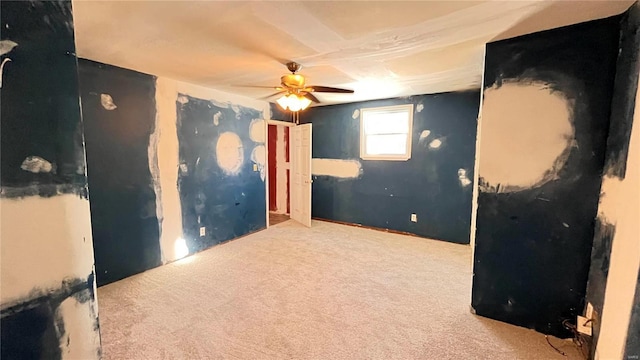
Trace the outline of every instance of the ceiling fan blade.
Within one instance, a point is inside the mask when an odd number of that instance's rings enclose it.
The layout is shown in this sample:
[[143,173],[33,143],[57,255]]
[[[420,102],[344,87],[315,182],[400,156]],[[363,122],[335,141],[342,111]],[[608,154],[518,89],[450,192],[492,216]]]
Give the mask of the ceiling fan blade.
[[284,89],[280,86],[269,86],[251,85],[231,85],[235,87],[254,88],[263,88],[272,89],[280,91]]
[[308,99],[316,103],[320,103],[320,102],[313,94],[309,93],[304,93],[303,96]]
[[257,99],[261,100],[265,100],[279,95],[283,94],[287,92],[286,90],[283,90],[260,98]]
[[323,86],[309,86],[308,88],[312,88],[314,92],[321,92],[340,93],[354,93],[354,91],[352,90],[339,88]]

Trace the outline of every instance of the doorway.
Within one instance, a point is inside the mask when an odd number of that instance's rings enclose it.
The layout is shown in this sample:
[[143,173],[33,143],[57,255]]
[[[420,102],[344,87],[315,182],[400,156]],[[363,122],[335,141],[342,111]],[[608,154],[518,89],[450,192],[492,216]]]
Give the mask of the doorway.
[[286,221],[290,219],[290,170],[289,131],[292,124],[286,123],[281,124],[276,121],[269,121],[267,135],[268,157],[267,162],[268,167],[269,215],[268,220],[270,226]]

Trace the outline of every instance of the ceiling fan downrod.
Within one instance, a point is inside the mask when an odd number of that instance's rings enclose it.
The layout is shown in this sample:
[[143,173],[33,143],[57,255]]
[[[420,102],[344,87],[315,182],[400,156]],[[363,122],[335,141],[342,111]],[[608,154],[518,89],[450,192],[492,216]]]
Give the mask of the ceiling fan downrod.
[[288,62],[286,65],[289,71],[293,74],[294,74],[299,71],[302,67],[301,65],[295,62]]

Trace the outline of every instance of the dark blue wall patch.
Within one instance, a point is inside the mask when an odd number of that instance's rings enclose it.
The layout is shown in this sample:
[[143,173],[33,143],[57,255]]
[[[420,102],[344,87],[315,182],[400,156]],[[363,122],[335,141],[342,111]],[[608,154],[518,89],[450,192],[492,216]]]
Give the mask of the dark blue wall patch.
[[2,53],[0,59],[2,64],[1,79],[1,147],[0,176],[2,188],[0,194],[4,197],[18,197],[34,195],[49,196],[64,193],[74,193],[86,198],[86,186],[83,139],[78,92],[78,78],[73,25],[70,1],[2,1],[0,5]]
[[[94,283],[94,275],[90,274],[86,279],[65,279],[57,289],[49,291],[43,291],[37,288],[33,289],[29,298],[21,299],[9,304],[3,304],[0,310],[0,359],[60,359],[62,353],[69,344],[61,344],[61,340],[65,335],[65,324],[58,311],[61,305],[66,299],[73,297],[80,303],[95,302]],[[99,333],[99,325],[97,314],[94,314],[94,330]],[[100,359],[100,349],[95,357]],[[69,337],[69,341],[74,341]]]
[[156,114],[155,97],[155,78],[149,75],[81,59],[79,65],[83,117],[84,121],[93,242],[98,286],[104,285],[160,265],[159,223],[156,214],[156,196],[150,169],[148,153],[151,135],[155,129]]
[[636,90],[638,86],[638,77],[640,70],[640,6],[637,2],[624,13],[621,20],[619,53],[616,66],[615,85],[611,110],[611,124],[609,130],[605,163],[605,175],[615,176],[621,179],[625,178],[631,132],[635,108]]

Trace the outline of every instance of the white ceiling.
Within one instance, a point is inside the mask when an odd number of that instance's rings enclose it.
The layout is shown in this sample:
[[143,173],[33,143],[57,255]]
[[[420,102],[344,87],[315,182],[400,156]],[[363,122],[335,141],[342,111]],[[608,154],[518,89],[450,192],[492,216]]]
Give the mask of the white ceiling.
[[627,9],[634,1],[380,1],[289,1],[285,2],[245,1],[77,1],[73,2],[78,56],[151,74],[176,79],[254,98],[268,95],[271,90],[242,87],[237,85],[279,85],[280,76],[287,73],[284,62],[291,60],[301,63],[309,84],[350,88],[355,90],[355,94],[317,94],[318,98],[327,104],[479,88],[481,82],[484,43],[491,41],[618,14]]

